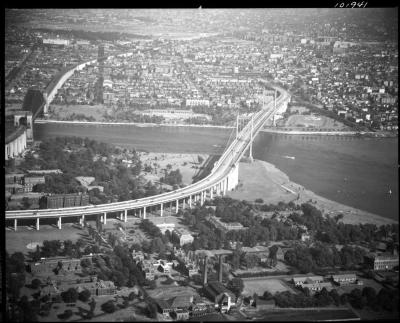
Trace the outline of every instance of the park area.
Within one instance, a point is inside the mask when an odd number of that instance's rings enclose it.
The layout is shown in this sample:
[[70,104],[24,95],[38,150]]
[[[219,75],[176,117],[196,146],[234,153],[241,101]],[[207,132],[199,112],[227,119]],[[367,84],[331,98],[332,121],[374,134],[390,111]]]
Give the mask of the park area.
[[54,105],[52,104],[49,109],[50,118],[56,120],[68,120],[72,114],[82,114],[88,117],[93,117],[97,121],[103,121],[103,114],[107,111],[107,107],[100,105]]
[[244,285],[244,289],[242,294],[246,296],[252,296],[255,292],[259,295],[263,295],[266,290],[273,295],[278,292],[283,292],[288,291],[292,293],[297,293],[280,279],[268,278],[242,278]]
[[150,297],[158,299],[169,299],[178,296],[198,296],[198,294],[195,289],[189,286],[182,286],[166,285],[159,288],[153,289],[149,289],[148,288],[147,293]]
[[296,115],[291,115],[286,119],[282,119],[277,121],[277,126],[283,127],[298,128],[312,128],[319,129],[327,131],[342,130],[348,129],[348,127],[341,123],[331,118],[325,116],[310,114],[312,115],[302,115],[294,114]]
[[63,224],[62,230],[60,230],[54,225],[40,225],[40,230],[38,231],[32,226],[18,226],[17,232],[12,229],[14,228],[6,227],[6,249],[9,254],[16,252],[22,252],[26,254],[30,251],[34,251],[33,246],[37,243],[41,244],[44,240],[70,240],[74,242],[86,235],[86,231],[81,229],[80,227],[75,224]]

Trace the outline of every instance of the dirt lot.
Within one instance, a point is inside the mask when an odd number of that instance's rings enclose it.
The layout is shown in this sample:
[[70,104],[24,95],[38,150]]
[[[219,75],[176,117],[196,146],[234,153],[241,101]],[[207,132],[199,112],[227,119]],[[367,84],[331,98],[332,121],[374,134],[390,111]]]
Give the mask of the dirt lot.
[[287,291],[295,293],[289,286],[280,279],[262,278],[255,279],[249,278],[243,278],[244,286],[243,295],[253,295],[255,292],[259,295],[263,295],[265,291],[269,291],[271,294],[275,294],[277,292],[282,292]]

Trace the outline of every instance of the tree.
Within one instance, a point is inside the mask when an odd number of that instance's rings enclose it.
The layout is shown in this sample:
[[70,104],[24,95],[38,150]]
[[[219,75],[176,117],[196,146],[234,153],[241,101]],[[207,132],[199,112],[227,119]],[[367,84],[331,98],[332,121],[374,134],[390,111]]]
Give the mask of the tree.
[[31,287],[34,289],[38,289],[41,285],[43,283],[39,280],[41,279],[34,278],[36,279],[33,279],[31,283]]
[[87,302],[90,298],[91,294],[89,290],[85,289],[79,293],[79,300],[81,300],[83,302]]
[[339,306],[340,304],[340,296],[337,291],[336,289],[332,289],[329,293],[329,294],[333,300],[336,306]]
[[134,292],[132,292],[128,295],[128,299],[131,301],[133,301],[135,299],[136,295]]
[[64,302],[67,303],[73,303],[77,301],[78,297],[78,293],[76,289],[74,288],[70,288],[66,291],[61,293],[61,296]]
[[101,305],[101,309],[105,312],[108,313],[112,313],[116,310],[115,303],[111,300],[110,300],[106,302]]
[[6,262],[7,270],[8,273],[12,273],[16,272],[17,273],[24,273],[25,271],[25,258],[23,253],[19,252],[14,252],[9,259],[9,262]]
[[22,205],[24,209],[30,209],[31,205],[32,205],[30,199],[27,197],[23,197],[22,201]]
[[157,318],[157,314],[158,310],[157,311],[157,306],[154,302],[150,302],[147,307],[148,316],[153,319]]
[[20,291],[20,290],[25,284],[25,275],[21,273],[21,274],[16,275],[12,275],[9,279],[8,277],[8,289],[11,295],[16,299],[18,299]]
[[73,311],[69,309],[66,310],[62,313],[57,315],[58,318],[64,320],[69,318],[73,315]]
[[272,299],[273,297],[273,296],[269,291],[265,291],[263,295],[263,299],[266,300]]
[[347,304],[349,300],[349,294],[347,293],[345,293],[341,295],[340,298],[340,303],[343,305]]
[[231,290],[236,296],[237,297],[239,297],[242,292],[244,288],[244,284],[242,279],[236,277],[229,281],[227,288]]

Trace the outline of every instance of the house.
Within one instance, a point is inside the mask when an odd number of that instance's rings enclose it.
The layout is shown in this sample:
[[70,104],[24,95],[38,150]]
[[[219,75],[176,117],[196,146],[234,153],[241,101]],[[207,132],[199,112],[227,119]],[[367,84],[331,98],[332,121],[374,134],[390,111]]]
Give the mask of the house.
[[200,298],[195,300],[194,300],[192,305],[190,309],[191,316],[195,318],[195,317],[199,317],[207,314],[215,312],[215,304],[210,302],[204,298]]
[[60,294],[60,291],[55,284],[49,284],[51,285],[47,285],[41,288],[41,290],[40,294],[42,297],[46,295],[50,297],[52,297]]
[[323,277],[321,276],[307,276],[303,277],[293,277],[293,279],[292,279],[295,286],[301,286],[305,284],[308,284],[319,283],[323,282]]
[[169,315],[172,311],[172,309],[169,302],[163,299],[155,299],[155,301],[160,312],[162,314],[165,316],[169,317]]
[[60,257],[53,257],[51,258],[43,258],[38,262],[29,263],[29,267],[33,275],[48,274],[52,272],[61,265],[62,269],[69,272],[81,272],[81,259],[76,258]]
[[38,184],[44,184],[45,182],[45,177],[43,176],[28,176],[24,177],[24,191],[27,192],[32,192],[33,186],[37,185]]
[[151,261],[145,260],[144,260],[139,263],[139,264],[145,276],[145,279],[150,280],[154,280],[155,276],[155,269]]
[[177,310],[171,313],[173,314],[171,315],[175,320],[179,321],[184,320],[188,320],[189,318],[189,311],[187,310]]
[[319,282],[317,283],[306,283],[302,285],[302,288],[307,288],[311,291],[309,292],[315,292],[320,291],[324,288],[328,290],[328,291],[332,289],[332,284],[329,282]]
[[139,251],[137,251],[133,250],[132,253],[132,258],[137,262],[145,261],[144,260],[144,256],[143,252]]
[[377,271],[382,270],[391,270],[397,266],[398,268],[399,264],[399,257],[397,253],[389,254],[391,253],[383,253],[378,255],[374,254],[371,254],[367,256],[365,256],[364,261],[368,267],[372,269]]
[[173,264],[172,262],[167,262],[163,260],[160,259],[153,263],[153,267],[158,269],[160,271],[164,273],[169,273],[171,268]]
[[[116,292],[116,287],[112,281],[108,281],[98,280],[98,282],[96,278],[93,282],[84,283],[80,283],[77,288],[78,293],[86,289],[90,291],[91,295],[95,296],[99,296],[114,295]],[[70,287],[69,285],[68,288]]]
[[209,299],[215,303],[215,307],[219,309],[221,312],[225,312],[229,311],[232,306],[235,305],[236,299],[235,295],[229,290],[221,283],[217,281],[212,281],[207,284],[205,288],[205,292]]
[[193,301],[193,296],[184,295],[182,296],[177,296],[173,298],[169,299],[169,303],[171,308],[173,311],[182,310],[188,310],[191,305]]
[[332,275],[331,277],[333,281],[333,282],[339,285],[345,285],[355,283],[357,280],[356,274],[340,274],[336,275]]
[[185,244],[192,243],[194,239],[194,238],[190,233],[185,230],[181,229],[174,229],[174,231],[173,231],[177,236],[178,237],[180,246],[184,245]]

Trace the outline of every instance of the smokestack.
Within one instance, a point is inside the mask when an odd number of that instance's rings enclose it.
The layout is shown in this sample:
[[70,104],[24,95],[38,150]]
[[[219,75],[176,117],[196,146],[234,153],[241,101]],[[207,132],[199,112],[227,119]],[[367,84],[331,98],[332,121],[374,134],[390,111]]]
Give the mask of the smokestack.
[[223,275],[222,274],[223,270],[222,266],[223,260],[223,255],[220,255],[219,258],[219,270],[218,275],[219,273],[218,280],[218,281],[222,283],[222,279]]
[[204,258],[203,276],[203,285],[204,287],[207,283],[207,261],[208,257],[206,255]]

